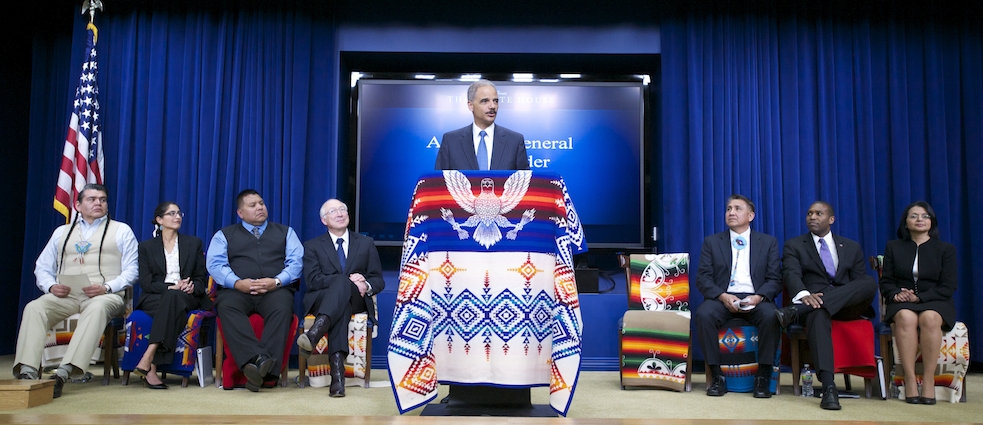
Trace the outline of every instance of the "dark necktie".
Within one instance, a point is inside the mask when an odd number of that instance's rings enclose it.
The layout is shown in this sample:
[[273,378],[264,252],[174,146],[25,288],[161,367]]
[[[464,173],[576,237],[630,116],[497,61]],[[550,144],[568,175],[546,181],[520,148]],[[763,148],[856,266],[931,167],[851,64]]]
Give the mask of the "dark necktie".
[[485,136],[488,134],[483,130],[479,132],[480,139],[476,155],[478,163],[478,170],[488,170],[488,154],[486,145],[485,140]]
[[820,256],[826,270],[830,278],[835,277],[836,271],[832,257],[831,253],[826,243],[825,239],[819,239],[820,245]]
[[257,238],[257,239],[261,237],[260,232],[258,227],[254,227],[252,230],[252,232],[253,236]]
[[344,239],[339,237],[337,240],[337,249],[338,257],[342,270],[344,270],[346,265],[346,255],[343,247]]

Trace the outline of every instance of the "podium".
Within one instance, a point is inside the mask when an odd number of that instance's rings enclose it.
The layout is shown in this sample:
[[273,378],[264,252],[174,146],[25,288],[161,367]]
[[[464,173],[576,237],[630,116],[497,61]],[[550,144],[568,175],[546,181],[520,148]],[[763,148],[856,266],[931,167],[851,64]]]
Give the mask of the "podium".
[[541,414],[543,409],[529,403],[529,387],[549,386],[551,416],[567,414],[574,392],[580,368],[582,324],[572,256],[587,250],[581,223],[561,177],[557,173],[534,171],[447,171],[424,174],[417,183],[408,215],[400,268],[400,281],[387,355],[397,406],[402,413],[421,407],[436,398],[438,383],[451,384],[450,402],[443,406],[429,405],[423,414],[528,416]]

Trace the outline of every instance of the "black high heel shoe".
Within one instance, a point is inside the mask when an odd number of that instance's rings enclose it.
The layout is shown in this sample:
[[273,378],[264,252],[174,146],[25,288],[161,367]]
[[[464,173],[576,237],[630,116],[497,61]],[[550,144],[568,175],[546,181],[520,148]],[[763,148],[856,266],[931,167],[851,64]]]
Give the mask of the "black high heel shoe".
[[134,372],[138,375],[142,377],[145,377],[150,373],[149,370],[142,369],[138,367],[135,367]]
[[145,379],[145,386],[150,389],[160,390],[164,390],[168,389],[168,387],[165,383],[161,382],[160,384],[150,384],[148,380],[147,382]]
[[935,405],[937,402],[936,398],[933,398],[919,397],[920,401],[920,404],[929,405]]
[[167,384],[165,384],[163,380],[162,382],[161,380],[159,384],[152,384],[146,379],[148,378],[143,378],[143,385],[153,390],[166,390],[167,388]]
[[921,404],[921,397],[916,396],[914,397],[905,397],[905,402],[908,404]]

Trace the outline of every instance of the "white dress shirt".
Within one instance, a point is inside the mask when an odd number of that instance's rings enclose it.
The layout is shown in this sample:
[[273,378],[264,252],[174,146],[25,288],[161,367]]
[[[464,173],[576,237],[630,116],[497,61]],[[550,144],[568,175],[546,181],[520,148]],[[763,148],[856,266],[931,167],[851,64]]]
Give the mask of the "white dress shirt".
[[[821,250],[820,239],[825,240],[827,246],[830,252],[834,266],[834,270],[838,270],[838,256],[836,247],[831,232],[827,232],[825,236],[821,237],[815,234],[811,234],[814,242],[814,246],[821,258]],[[803,289],[793,297],[792,302],[796,304],[801,304],[801,299],[806,296],[812,294],[807,290]]]
[[[728,286],[727,293],[754,293],[755,291],[751,277],[749,261],[750,253],[750,227],[742,233],[738,234],[731,229],[730,234],[732,257],[732,267],[731,280]],[[743,237],[745,241],[744,249],[738,250],[735,246],[734,241],[738,236]]]
[[[122,291],[136,281],[138,274],[138,243],[130,227],[125,223],[117,222],[116,243],[121,255],[121,272],[118,277],[106,282],[114,293]],[[37,287],[45,293],[50,293],[50,287],[57,283],[56,278],[58,271],[58,241],[71,225],[64,225],[56,228],[36,261],[35,273]],[[102,225],[109,216],[104,216],[89,223],[81,218],[77,225],[83,239],[89,239]]]

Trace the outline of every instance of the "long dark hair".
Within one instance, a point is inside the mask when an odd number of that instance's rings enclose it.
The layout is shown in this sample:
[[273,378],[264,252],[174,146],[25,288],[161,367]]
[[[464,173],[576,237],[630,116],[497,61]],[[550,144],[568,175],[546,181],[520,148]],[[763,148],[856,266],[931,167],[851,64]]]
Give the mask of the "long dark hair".
[[907,219],[911,209],[915,207],[922,207],[930,217],[931,227],[928,233],[930,238],[940,238],[940,233],[938,229],[938,222],[936,214],[933,208],[926,201],[916,201],[905,208],[904,212],[901,218],[899,226],[897,230],[897,238],[905,240],[911,240],[911,235],[909,230],[907,227]]
[[158,237],[162,234],[160,224],[155,221],[159,218],[163,217],[170,205],[174,205],[179,207],[176,202],[170,201],[165,201],[159,204],[158,204],[154,211],[154,216],[151,221],[151,224],[154,226],[153,237]]

